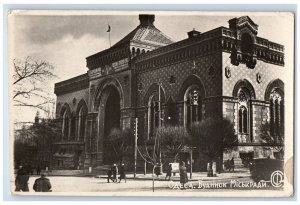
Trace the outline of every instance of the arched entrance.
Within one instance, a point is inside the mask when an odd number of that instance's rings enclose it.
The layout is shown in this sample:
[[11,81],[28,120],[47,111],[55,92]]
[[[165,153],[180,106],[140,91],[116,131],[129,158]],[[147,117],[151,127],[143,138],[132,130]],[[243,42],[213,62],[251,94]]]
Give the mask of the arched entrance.
[[105,104],[104,115],[104,129],[103,150],[103,164],[112,164],[116,162],[117,160],[117,156],[112,145],[109,140],[109,136],[111,131],[116,128],[120,128],[120,113],[121,115],[120,108],[120,95],[118,91],[113,85],[106,89],[109,89],[107,100]]

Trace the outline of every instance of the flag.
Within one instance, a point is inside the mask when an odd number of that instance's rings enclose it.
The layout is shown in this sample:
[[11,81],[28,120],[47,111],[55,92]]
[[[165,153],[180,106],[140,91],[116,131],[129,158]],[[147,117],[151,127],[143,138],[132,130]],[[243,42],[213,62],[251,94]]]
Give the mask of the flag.
[[108,26],[108,28],[107,32],[110,32],[111,28],[109,24]]

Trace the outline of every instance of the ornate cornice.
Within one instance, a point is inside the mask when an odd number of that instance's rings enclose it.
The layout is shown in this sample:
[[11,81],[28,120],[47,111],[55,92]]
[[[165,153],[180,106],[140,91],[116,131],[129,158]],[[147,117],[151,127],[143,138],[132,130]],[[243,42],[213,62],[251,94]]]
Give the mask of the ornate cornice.
[[89,78],[87,73],[84,74],[64,81],[62,81],[60,82],[55,84],[54,92],[56,95],[60,95],[66,93],[79,90],[86,89],[89,87]]

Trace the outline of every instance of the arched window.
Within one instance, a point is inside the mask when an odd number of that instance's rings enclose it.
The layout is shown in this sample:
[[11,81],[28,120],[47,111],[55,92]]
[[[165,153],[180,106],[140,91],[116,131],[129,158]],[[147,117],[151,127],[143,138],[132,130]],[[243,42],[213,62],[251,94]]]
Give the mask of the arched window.
[[241,133],[246,134],[248,131],[248,112],[246,107],[244,106],[240,106],[239,109],[239,133]]
[[247,91],[245,88],[241,88],[238,92],[238,133],[243,135],[244,134],[249,134],[249,108],[248,104],[249,96]]
[[62,140],[64,141],[68,140],[70,131],[70,115],[67,109],[66,108],[63,114],[62,132]]
[[75,140],[76,130],[76,118],[75,113],[72,113],[71,117],[70,118],[70,132],[69,139],[70,141],[74,141]]
[[78,135],[77,139],[80,141],[84,141],[85,137],[86,123],[87,110],[85,106],[82,106],[79,111],[78,116]]
[[160,127],[159,126],[159,103],[158,94],[156,93],[149,98],[148,107],[148,137],[152,137],[155,132],[156,128]]
[[201,99],[200,92],[198,86],[194,85],[195,86],[190,86],[186,91],[184,98],[185,102],[185,109],[184,107],[185,115],[185,126],[189,128],[193,122],[196,122],[201,120],[201,114],[202,116],[201,109]]
[[284,104],[283,97],[278,88],[274,88],[271,92],[270,97],[270,127],[271,135],[275,136],[279,136],[283,134],[284,114]]

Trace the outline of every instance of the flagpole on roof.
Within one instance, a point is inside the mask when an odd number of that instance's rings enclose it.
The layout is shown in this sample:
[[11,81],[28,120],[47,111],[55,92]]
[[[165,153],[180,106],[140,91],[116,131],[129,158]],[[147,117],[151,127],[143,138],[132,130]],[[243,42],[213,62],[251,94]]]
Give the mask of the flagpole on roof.
[[110,33],[111,28],[109,24],[108,23],[108,28],[107,32],[109,33],[109,45],[111,48],[111,44]]

